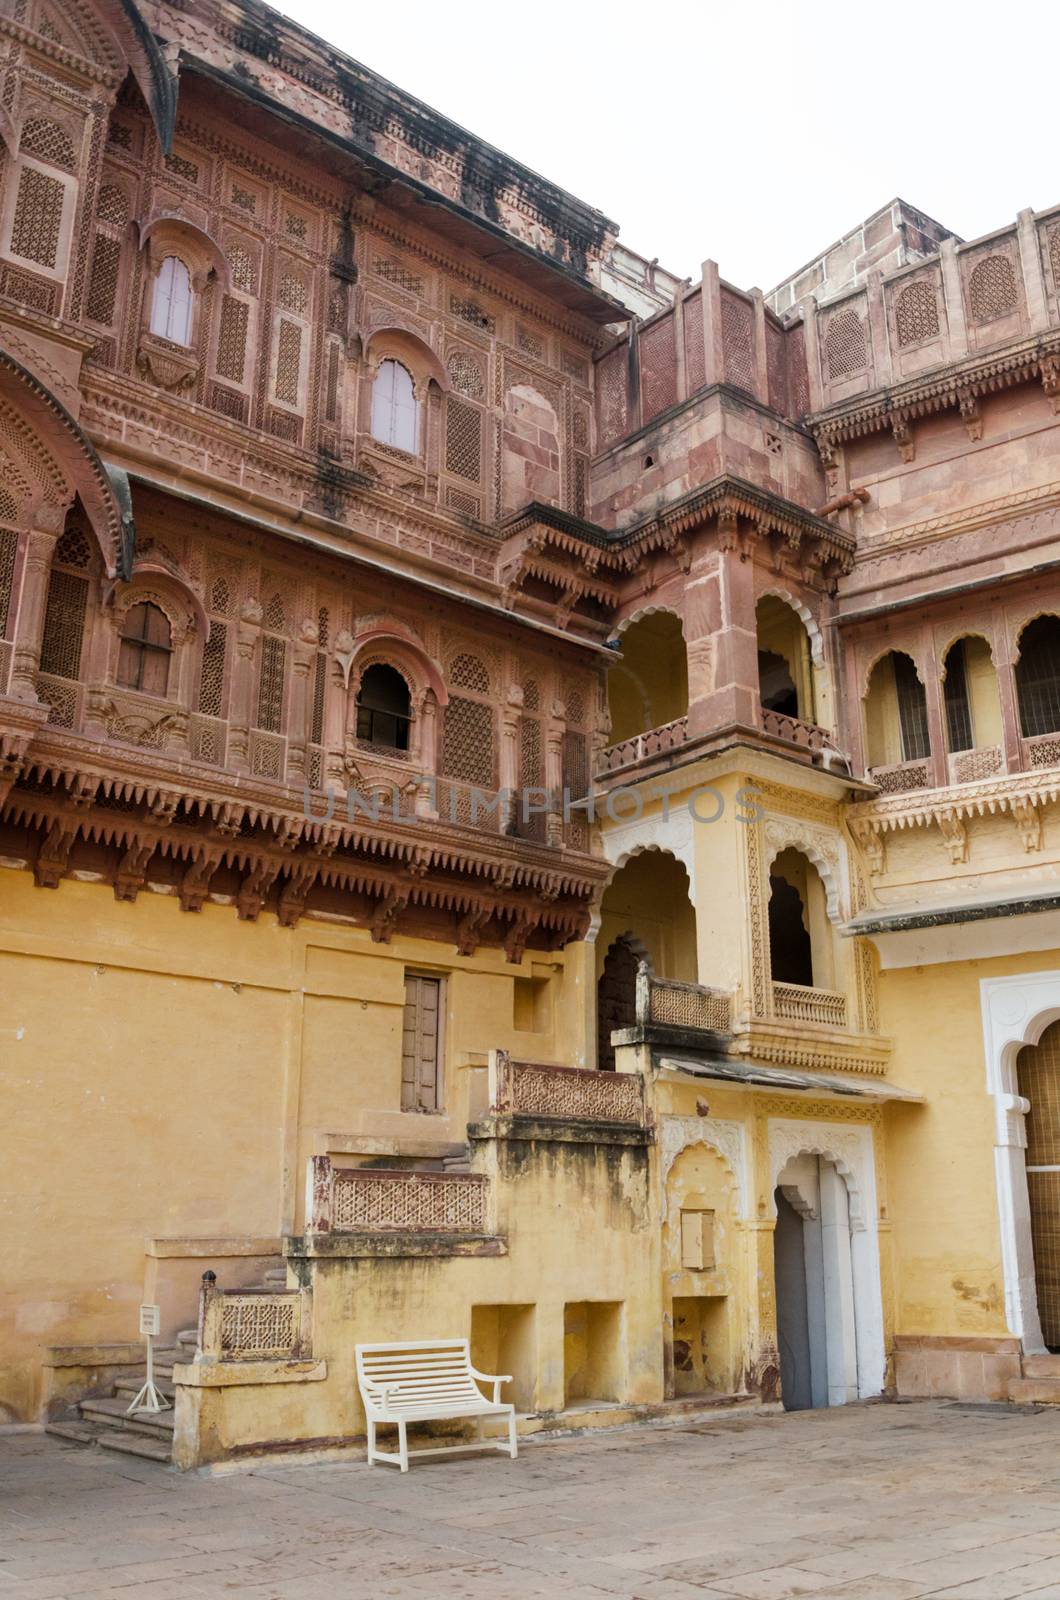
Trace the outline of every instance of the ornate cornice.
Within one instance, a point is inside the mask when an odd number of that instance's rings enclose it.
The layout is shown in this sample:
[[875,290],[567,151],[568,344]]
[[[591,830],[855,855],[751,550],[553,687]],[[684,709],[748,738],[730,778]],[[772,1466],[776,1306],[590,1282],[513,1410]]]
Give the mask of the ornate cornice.
[[1011,387],[1037,375],[1051,395],[1056,395],[1057,363],[1060,358],[1060,332],[1021,341],[1000,351],[967,357],[866,395],[855,396],[806,418],[806,424],[822,449],[891,427],[902,444],[909,421],[953,407],[967,408],[978,396]]
[[888,833],[918,827],[937,827],[955,865],[968,860],[967,822],[990,815],[1011,815],[1027,852],[1041,850],[1041,808],[1056,803],[1060,795],[1060,768],[1054,767],[1037,772],[1020,773],[929,790],[914,791],[850,805],[846,813],[847,824],[865,854],[873,875],[885,870],[885,837]]
[[144,885],[153,859],[181,864],[176,891],[185,910],[197,910],[209,896],[211,881],[222,868],[239,877],[234,900],[241,918],[254,920],[272,892],[278,917],[288,926],[298,919],[314,891],[339,890],[370,899],[372,937],[386,942],[402,917],[419,910],[449,912],[460,921],[453,938],[465,955],[487,937],[490,920],[513,960],[532,935],[553,945],[581,935],[588,923],[590,902],[608,876],[610,866],[597,858],[425,818],[345,814],[345,797],[316,796],[307,815],[305,792],[242,775],[204,772],[198,763],[145,749],[114,745],[101,754],[99,745],[50,727],[39,728],[46,708],[34,708],[28,722],[17,703],[4,702],[6,739],[0,739],[0,755],[13,740],[8,797],[0,812],[8,826],[37,829],[42,837],[34,866],[38,883],[54,888],[67,873],[72,850],[83,839],[116,852],[109,875],[118,898],[132,900]]

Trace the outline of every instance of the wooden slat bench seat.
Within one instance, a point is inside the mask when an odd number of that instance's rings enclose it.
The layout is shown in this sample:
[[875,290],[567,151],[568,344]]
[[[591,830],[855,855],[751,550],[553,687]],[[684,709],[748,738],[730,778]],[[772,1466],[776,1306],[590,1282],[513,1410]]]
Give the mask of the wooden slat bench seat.
[[[445,1446],[413,1452],[418,1455],[439,1455],[493,1448],[517,1458],[514,1406],[500,1401],[500,1387],[512,1378],[480,1373],[471,1364],[468,1339],[362,1344],[355,1349],[357,1378],[366,1416],[369,1466],[376,1461],[396,1463],[403,1472],[408,1470],[407,1423],[476,1417],[479,1437],[477,1443]],[[385,1452],[376,1448],[376,1428],[380,1423],[397,1425],[399,1453]],[[507,1439],[484,1441],[481,1431],[484,1417],[507,1417]],[[478,1384],[492,1384],[493,1399],[487,1399]]]

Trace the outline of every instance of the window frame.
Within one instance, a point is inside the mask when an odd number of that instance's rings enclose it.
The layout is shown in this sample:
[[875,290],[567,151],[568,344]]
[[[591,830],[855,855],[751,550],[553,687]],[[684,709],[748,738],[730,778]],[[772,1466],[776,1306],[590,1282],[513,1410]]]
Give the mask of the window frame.
[[[142,694],[158,699],[167,699],[169,695],[173,657],[175,652],[172,621],[156,602],[146,597],[135,601],[125,609],[119,630],[119,648],[115,671],[115,685],[130,692]],[[166,665],[164,686],[160,689],[144,687],[144,670],[150,658],[164,656]],[[169,640],[168,644],[162,644],[147,637],[151,611],[163,619]],[[137,665],[136,682],[128,682],[121,676],[123,659],[126,655],[126,646],[131,647],[129,654],[135,653]],[[140,637],[126,632],[130,619],[135,612],[143,612],[145,617],[145,631]]]
[[[192,270],[186,261],[174,250],[163,256],[151,285],[151,300],[148,319],[148,331],[153,337],[162,339],[183,349],[193,348],[196,299]],[[186,277],[187,295],[185,309],[184,337],[178,337],[173,330],[173,312],[176,304],[171,287],[165,290],[168,300],[164,328],[155,325],[163,289],[163,278],[167,268],[171,262],[182,269]]]
[[[401,1074],[399,1088],[400,1110],[404,1115],[445,1115],[445,1056],[446,1038],[447,976],[441,972],[405,967],[403,974],[404,995],[402,1017]],[[405,1020],[409,1007],[408,988],[410,981],[420,984],[428,982],[437,986],[437,1001],[434,1062],[433,1105],[419,1104],[422,1085],[419,1073],[419,1054],[417,1049],[417,1072],[410,1100],[415,1103],[406,1104],[405,1049]],[[421,1036],[417,1034],[417,1045]]]
[[[417,395],[414,375],[406,364],[394,356],[386,356],[381,359],[373,377],[370,416],[370,435],[375,442],[413,457],[419,456],[421,448],[421,406]],[[402,373],[409,384],[410,405],[401,404],[395,391],[393,378],[383,379],[388,369]],[[411,417],[411,445],[397,424],[402,412]],[[385,380],[391,383],[391,393],[385,394],[383,388]]]

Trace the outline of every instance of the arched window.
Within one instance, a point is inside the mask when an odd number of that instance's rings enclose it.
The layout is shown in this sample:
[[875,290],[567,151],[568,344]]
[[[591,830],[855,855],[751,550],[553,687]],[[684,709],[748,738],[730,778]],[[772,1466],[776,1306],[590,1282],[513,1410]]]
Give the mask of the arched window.
[[945,657],[943,686],[948,748],[951,754],[1000,745],[1002,737],[1000,704],[990,648],[986,640],[978,636],[969,636],[958,640],[949,649]]
[[678,720],[688,713],[689,697],[687,653],[680,616],[661,611],[637,618],[622,634],[619,643],[621,658],[608,672],[608,699],[611,718],[611,741],[617,743]]
[[411,708],[409,689],[404,679],[396,669],[386,664],[375,664],[365,670],[357,700],[357,738],[377,746],[404,751],[408,750]]
[[827,910],[827,894],[817,869],[799,850],[788,847],[776,857],[770,869],[770,895],[768,911],[771,973],[773,982],[831,991],[835,972],[833,933]]
[[168,619],[158,606],[146,601],[133,605],[126,613],[121,631],[121,642],[117,671],[117,682],[120,686],[156,696],[164,696],[167,691],[171,650],[171,634]]
[[1060,731],[1060,617],[1043,615],[1030,623],[1023,632],[1020,642],[1020,656],[1015,670],[1022,734],[1026,739]]
[[164,258],[154,285],[150,322],[150,332],[185,347],[191,343],[192,315],[192,292],[190,272],[186,264],[178,257],[170,255]]
[[760,703],[765,710],[811,722],[815,719],[812,665],[809,639],[803,621],[792,608],[776,596],[766,595],[756,605],[756,625]]
[[925,691],[911,658],[903,652],[893,650],[880,659],[873,669],[865,704],[867,743],[867,765],[869,769],[928,759],[930,752]]
[[412,378],[407,368],[395,360],[387,359],[380,364],[373,387],[371,429],[373,437],[379,441],[411,454],[418,453],[418,430],[419,410]]

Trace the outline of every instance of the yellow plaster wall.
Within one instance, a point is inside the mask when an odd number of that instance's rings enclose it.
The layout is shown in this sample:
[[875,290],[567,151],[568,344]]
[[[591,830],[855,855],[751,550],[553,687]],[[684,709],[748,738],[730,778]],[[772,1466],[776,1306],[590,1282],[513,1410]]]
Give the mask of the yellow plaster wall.
[[1002,1336],[1007,1334],[994,1167],[995,1109],[986,1087],[979,986],[980,980],[1056,967],[1060,954],[1040,953],[880,972],[881,1031],[892,1036],[896,1046],[890,1074],[896,1082],[922,1091],[928,1099],[924,1107],[892,1107],[888,1112],[887,1141],[890,1216],[893,1227],[897,1332],[901,1334],[976,1335]]
[[[373,944],[367,931],[304,919],[296,929],[282,929],[272,915],[241,923],[231,908],[209,904],[198,914],[183,913],[174,897],[143,891],[134,904],[116,902],[108,886],[67,880],[58,891],[38,890],[27,872],[0,873],[0,1120],[5,1140],[6,1243],[0,1267],[0,1420],[28,1420],[39,1414],[42,1353],[47,1346],[136,1339],[137,1307],[147,1292],[163,1304],[166,1336],[196,1320],[195,1284],[208,1265],[231,1287],[251,1282],[265,1251],[275,1251],[281,1233],[301,1226],[306,1158],[332,1148],[346,1161],[432,1152],[465,1141],[470,1100],[484,1089],[486,1051],[500,1047],[521,1058],[574,1064],[584,1053],[587,984],[577,959],[568,975],[565,955],[529,951],[518,968],[492,947],[461,959],[452,946],[397,936],[390,945]],[[447,981],[443,1102],[437,1116],[400,1112],[401,1011],[404,967],[443,974]],[[516,977],[538,989],[534,1031],[516,1027]],[[144,1253],[149,1239],[189,1240],[186,1250],[162,1259]],[[195,1247],[200,1240],[222,1241],[218,1254]]]

